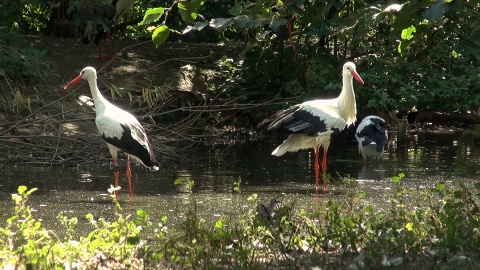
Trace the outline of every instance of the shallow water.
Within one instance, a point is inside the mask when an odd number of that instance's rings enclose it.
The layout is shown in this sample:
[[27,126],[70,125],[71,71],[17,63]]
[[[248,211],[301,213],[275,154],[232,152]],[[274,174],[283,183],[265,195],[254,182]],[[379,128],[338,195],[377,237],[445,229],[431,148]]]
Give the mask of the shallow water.
[[[134,199],[129,203],[128,188],[123,188],[120,192],[122,206],[130,212],[140,209],[146,210],[153,220],[158,220],[164,215],[175,216],[181,219],[184,210],[190,207],[191,199],[185,186],[173,184],[177,178],[189,178],[195,181],[193,192],[197,201],[199,214],[207,218],[230,217],[251,208],[244,199],[251,194],[258,194],[260,201],[266,203],[272,198],[285,202],[296,201],[296,207],[310,209],[314,205],[315,189],[312,151],[302,151],[295,153],[288,153],[281,157],[274,157],[269,154],[280,143],[280,139],[260,139],[253,141],[240,141],[236,143],[214,144],[197,146],[188,156],[168,161],[163,160],[161,171],[150,172],[138,166],[133,166]],[[468,184],[474,183],[480,167],[477,161],[480,157],[480,151],[469,135],[456,133],[446,134],[426,134],[410,135],[407,142],[399,144],[395,142],[395,134],[391,134],[388,148],[382,160],[377,165],[371,161],[365,165],[354,143],[334,139],[329,149],[328,171],[332,176],[328,197],[341,199],[343,192],[340,185],[341,177],[350,176],[358,181],[360,189],[367,191],[367,199],[378,203],[389,200],[385,193],[391,177],[403,172],[406,176],[404,181],[413,188],[433,188],[440,182],[456,179]],[[29,201],[34,210],[34,215],[43,220],[47,227],[55,228],[57,215],[61,213],[80,218],[80,227],[87,222],[84,215],[91,213],[96,217],[114,217],[114,207],[106,191],[113,182],[113,171],[107,158],[95,165],[81,165],[74,167],[60,167],[46,168],[5,165],[0,166],[0,224],[12,215],[13,204],[10,194],[15,193],[19,185],[38,188]],[[126,186],[125,164],[121,161],[121,185]],[[233,193],[233,182],[241,180],[241,194]]]

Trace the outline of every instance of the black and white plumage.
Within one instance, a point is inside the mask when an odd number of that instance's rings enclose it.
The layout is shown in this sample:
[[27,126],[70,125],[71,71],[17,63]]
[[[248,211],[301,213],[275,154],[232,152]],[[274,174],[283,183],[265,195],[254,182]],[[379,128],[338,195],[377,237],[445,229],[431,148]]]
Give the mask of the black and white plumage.
[[343,85],[341,93],[337,98],[331,99],[320,99],[308,101],[300,104],[294,105],[287,109],[278,112],[272,116],[262,121],[258,126],[260,128],[266,125],[268,130],[289,134],[288,138],[272,152],[272,155],[280,156],[288,152],[294,152],[303,149],[313,148],[315,153],[315,161],[314,165],[316,180],[316,188],[318,189],[319,168],[318,159],[320,146],[323,146],[324,151],[322,163],[322,167],[324,183],[324,192],[326,189],[326,160],[331,134],[336,130],[342,130],[356,121],[356,106],[355,95],[353,87],[353,78],[363,84],[363,81],[357,72],[355,64],[351,62],[344,63],[342,74],[343,78]]
[[[114,24],[117,24],[122,16],[126,15],[133,6],[134,0],[111,0],[102,5],[96,5],[90,0],[84,0],[80,8],[85,15],[91,19],[86,22],[82,32],[82,40],[84,44],[87,44],[93,40],[95,45],[98,46],[99,54],[99,59],[103,61],[109,60],[113,58],[113,54],[111,45],[112,41],[111,35],[110,33]],[[108,56],[103,58],[101,40],[106,35],[108,50]]]
[[364,118],[359,125],[356,131],[355,137],[358,143],[358,148],[366,164],[368,157],[373,157],[377,161],[382,156],[384,151],[384,147],[388,140],[388,125],[385,120],[378,116],[371,115]]
[[102,95],[97,85],[97,79],[96,70],[92,67],[85,67],[77,77],[64,87],[66,89],[76,84],[82,80],[86,80],[88,82],[95,105],[96,113],[95,123],[100,134],[107,143],[108,147],[116,168],[115,175],[115,186],[118,186],[118,167],[117,156],[119,151],[125,152],[127,159],[127,173],[130,195],[132,197],[131,179],[130,156],[139,163],[153,171],[159,170],[159,164],[156,160],[152,145],[147,137],[145,130],[136,118],[130,113],[121,109],[110,102]]

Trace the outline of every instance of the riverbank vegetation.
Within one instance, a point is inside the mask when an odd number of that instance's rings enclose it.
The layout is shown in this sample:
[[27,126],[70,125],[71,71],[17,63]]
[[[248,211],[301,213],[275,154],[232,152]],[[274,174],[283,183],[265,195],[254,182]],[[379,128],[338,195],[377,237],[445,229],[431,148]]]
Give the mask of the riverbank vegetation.
[[[385,190],[389,199],[383,207],[372,205],[353,179],[345,178],[343,183],[348,199],[338,202],[334,198],[320,199],[313,212],[308,212],[293,203],[288,205],[275,201],[276,207],[272,208],[258,204],[263,199],[254,193],[245,201],[240,198],[241,188],[240,181],[235,183],[233,198],[242,210],[231,217],[207,220],[200,218],[196,210],[196,196],[190,192],[191,208],[184,213],[168,213],[159,221],[153,222],[145,211],[137,210],[135,215],[129,215],[117,204],[116,217],[111,220],[86,215],[92,230],[83,236],[75,229],[79,217],[69,217],[59,213],[57,230],[47,230],[37,218],[27,200],[35,190],[22,186],[12,196],[16,210],[0,229],[0,262],[2,269],[222,269],[304,269],[317,266],[323,269],[436,269],[478,269],[480,265],[479,251],[480,247],[480,209],[478,203],[480,184],[471,189],[457,182],[448,187],[442,182],[433,188],[407,188],[401,174],[391,179],[390,188]],[[188,179],[179,179],[176,183],[186,185],[190,190],[194,182]]]

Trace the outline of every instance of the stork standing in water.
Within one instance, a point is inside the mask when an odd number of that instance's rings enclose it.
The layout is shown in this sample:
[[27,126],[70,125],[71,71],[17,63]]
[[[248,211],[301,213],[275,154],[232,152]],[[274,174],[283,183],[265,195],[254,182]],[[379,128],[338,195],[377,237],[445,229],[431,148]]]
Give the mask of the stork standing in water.
[[318,193],[319,173],[319,166],[318,159],[320,147],[323,146],[323,152],[322,168],[325,194],[326,188],[327,153],[330,142],[331,134],[336,130],[342,130],[356,121],[356,106],[355,95],[353,87],[353,78],[363,84],[364,82],[357,72],[355,64],[351,62],[344,63],[342,74],[343,78],[343,85],[341,93],[337,98],[331,99],[320,99],[308,101],[300,104],[294,105],[287,109],[280,111],[268,118],[262,121],[258,126],[260,128],[267,125],[268,130],[289,134],[288,138],[271,153],[275,156],[281,156],[287,152],[294,152],[303,149],[313,148],[315,153],[315,159],[314,164],[316,184],[316,190]]
[[383,154],[385,145],[388,140],[388,125],[385,120],[380,117],[371,115],[364,118],[359,125],[356,131],[355,137],[358,143],[358,147],[359,151],[363,157],[365,164],[367,163],[367,157],[373,157],[377,163],[379,159]]
[[[133,6],[134,0],[110,0],[108,3],[100,6],[95,6],[91,3],[85,3],[81,6],[82,11],[92,17],[96,18],[96,21],[91,20],[87,22],[83,31],[82,42],[87,45],[93,38],[95,46],[98,46],[99,58],[102,61],[107,61],[113,58],[111,33],[113,26],[119,22],[121,17],[125,15],[125,24],[127,24],[127,14]],[[101,39],[106,35],[108,50],[108,57],[103,56]],[[84,2],[88,2],[93,0],[83,0]]]
[[[64,90],[76,84],[82,80],[86,80],[89,85],[94,102],[96,111],[96,116],[95,121],[98,131],[106,142],[113,160],[115,168],[114,176],[115,178],[115,186],[118,186],[119,175],[117,155],[120,150],[125,152],[127,159],[127,176],[129,188],[130,198],[132,198],[132,190],[131,177],[130,156],[139,163],[153,171],[159,170],[159,164],[156,160],[153,149],[143,127],[135,117],[127,111],[123,110],[109,102],[101,93],[97,85],[97,77],[96,70],[92,67],[85,67],[78,76],[64,87]],[[118,200],[118,191],[116,191],[116,196]]]

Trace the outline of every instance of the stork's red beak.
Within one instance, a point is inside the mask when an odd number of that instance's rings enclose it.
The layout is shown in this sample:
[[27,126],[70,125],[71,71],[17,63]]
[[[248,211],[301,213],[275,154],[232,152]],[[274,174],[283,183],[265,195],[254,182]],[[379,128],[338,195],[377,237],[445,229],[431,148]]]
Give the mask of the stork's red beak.
[[66,89],[76,84],[82,80],[82,76],[80,75],[78,76],[65,86],[64,89]]
[[364,84],[364,82],[358,73],[354,70],[352,70],[351,73],[354,78],[362,84]]

